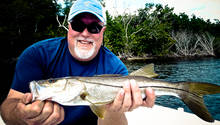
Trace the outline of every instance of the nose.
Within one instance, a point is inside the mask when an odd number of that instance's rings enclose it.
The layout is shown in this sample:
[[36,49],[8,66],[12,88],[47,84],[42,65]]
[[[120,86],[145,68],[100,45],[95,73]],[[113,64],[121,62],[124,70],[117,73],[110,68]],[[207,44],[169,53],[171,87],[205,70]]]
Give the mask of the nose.
[[81,31],[81,35],[85,37],[88,37],[90,34],[87,29],[86,27],[83,31],[82,33]]

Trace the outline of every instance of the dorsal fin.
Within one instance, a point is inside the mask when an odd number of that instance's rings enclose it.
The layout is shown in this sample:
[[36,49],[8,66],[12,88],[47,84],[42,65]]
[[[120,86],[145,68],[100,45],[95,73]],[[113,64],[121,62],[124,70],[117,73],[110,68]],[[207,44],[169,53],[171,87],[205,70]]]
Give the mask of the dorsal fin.
[[134,76],[144,76],[150,78],[156,77],[159,75],[155,73],[154,70],[154,64],[152,63],[150,64],[148,64],[141,68],[137,70],[130,73],[129,75]]

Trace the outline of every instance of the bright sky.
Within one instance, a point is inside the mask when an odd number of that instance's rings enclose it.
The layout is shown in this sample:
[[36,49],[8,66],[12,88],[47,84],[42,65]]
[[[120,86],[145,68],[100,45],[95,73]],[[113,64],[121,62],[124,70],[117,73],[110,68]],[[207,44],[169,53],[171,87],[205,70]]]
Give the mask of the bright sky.
[[220,21],[220,0],[106,0],[106,6],[108,11],[109,9],[111,14],[112,14],[117,12],[121,14],[121,13],[126,12],[133,10],[137,10],[139,8],[144,8],[146,2],[147,3],[159,3],[165,6],[166,5],[168,4],[169,7],[174,7],[174,12],[178,14],[184,12],[188,15],[190,16],[193,14],[194,14],[198,17],[200,17],[206,20],[209,19],[213,20],[214,19],[219,19]]
[[[106,9],[109,10],[110,14],[121,14],[125,12],[131,12],[136,10],[139,8],[143,8],[145,7],[145,3],[159,3],[165,6],[166,5],[168,4],[169,7],[174,7],[174,12],[177,14],[184,12],[189,16],[191,17],[192,14],[194,14],[198,17],[202,18],[205,20],[210,19],[212,22],[214,18],[215,19],[219,19],[220,21],[220,0],[104,0],[106,4]],[[59,0],[57,1],[61,1],[63,0]]]

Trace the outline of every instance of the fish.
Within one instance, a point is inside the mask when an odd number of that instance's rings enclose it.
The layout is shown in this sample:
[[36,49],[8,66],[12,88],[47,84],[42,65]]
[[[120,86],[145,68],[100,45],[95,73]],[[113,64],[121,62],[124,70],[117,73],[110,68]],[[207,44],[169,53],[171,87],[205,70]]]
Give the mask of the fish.
[[154,71],[154,64],[149,64],[131,73],[128,76],[124,76],[116,74],[108,74],[93,76],[86,77],[78,76],[73,76],[57,78],[52,78],[44,80],[32,81],[29,83],[30,90],[33,96],[32,100],[51,100],[56,102],[62,105],[71,106],[90,106],[91,110],[100,118],[104,119],[105,109],[105,105],[113,102],[118,92],[122,89],[124,84],[126,80],[135,80],[141,90],[142,98],[147,98],[145,95],[145,88],[149,87],[153,89],[156,96],[168,95],[179,98],[181,100],[187,105],[192,112],[205,121],[210,122],[214,122],[214,119],[208,110],[204,103],[203,96],[205,95],[216,94],[220,93],[220,86],[216,84],[211,83],[186,81],[180,82],[169,82],[160,80],[153,78],[159,76]]

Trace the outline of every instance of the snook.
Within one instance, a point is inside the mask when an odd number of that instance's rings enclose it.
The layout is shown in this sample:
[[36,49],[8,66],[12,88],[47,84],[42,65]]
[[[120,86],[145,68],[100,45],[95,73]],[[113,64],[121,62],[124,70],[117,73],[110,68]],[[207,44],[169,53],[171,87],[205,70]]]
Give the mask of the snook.
[[171,95],[180,98],[189,108],[194,113],[199,117],[204,120],[209,122],[213,122],[214,120],[204,104],[203,95],[210,94],[215,94],[220,93],[220,86],[214,84],[194,82],[182,82],[174,83],[156,80],[147,77],[153,77],[157,75],[153,71],[153,64],[150,64],[132,73],[128,76],[112,75],[105,75],[90,77],[67,77],[36,81],[32,81],[30,84],[30,88],[33,95],[33,100],[44,100],[49,99],[53,101],[57,102],[63,105],[68,105],[72,106],[77,105],[89,105],[92,110],[98,117],[103,118],[104,116],[105,110],[103,105],[111,103],[114,99],[120,89],[122,89],[124,84],[126,80],[131,80],[131,79],[135,80],[142,92],[143,97],[144,99],[144,89],[148,87],[153,88],[157,96],[164,95]]

